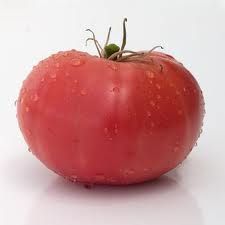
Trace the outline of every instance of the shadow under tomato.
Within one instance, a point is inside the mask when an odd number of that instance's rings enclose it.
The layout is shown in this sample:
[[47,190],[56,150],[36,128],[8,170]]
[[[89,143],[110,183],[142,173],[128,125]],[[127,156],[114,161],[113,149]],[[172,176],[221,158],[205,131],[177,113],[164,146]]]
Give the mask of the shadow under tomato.
[[154,181],[136,185],[124,186],[95,186],[90,189],[86,189],[80,184],[74,184],[66,181],[61,178],[57,178],[35,202],[31,210],[27,219],[27,225],[53,225],[60,225],[64,224],[69,225],[88,225],[92,224],[105,225],[116,225],[120,224],[125,225],[201,225],[203,224],[201,211],[194,198],[185,188],[181,186],[168,176],[164,176],[159,179]]

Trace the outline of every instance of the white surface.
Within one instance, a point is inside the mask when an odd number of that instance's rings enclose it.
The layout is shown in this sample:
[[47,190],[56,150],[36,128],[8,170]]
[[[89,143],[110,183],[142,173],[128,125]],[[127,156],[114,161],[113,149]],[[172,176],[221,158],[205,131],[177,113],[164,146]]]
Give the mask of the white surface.
[[[224,144],[225,108],[224,100],[225,94],[225,74],[224,70],[225,54],[225,1],[220,0],[204,0],[138,1],[124,0],[118,1],[54,0],[50,1],[42,0],[0,0],[0,152],[0,225],[88,225],[92,224],[105,225],[204,225],[225,225],[225,148]],[[21,83],[33,66],[41,59],[56,51],[74,48],[94,53],[94,49],[91,45],[86,48],[84,42],[86,37],[85,28],[91,28],[96,31],[96,35],[103,41],[109,25],[113,27],[112,40],[118,43],[121,39],[121,23],[124,16],[128,17],[128,43],[127,48],[136,49],[149,49],[158,44],[162,44],[168,52],[184,63],[193,73],[203,89],[206,103],[206,114],[203,131],[197,146],[181,167],[173,171],[157,182],[127,187],[96,187],[90,190],[85,189],[81,186],[68,183],[61,179],[45,168],[28,152],[17,125],[14,103],[17,97]]]

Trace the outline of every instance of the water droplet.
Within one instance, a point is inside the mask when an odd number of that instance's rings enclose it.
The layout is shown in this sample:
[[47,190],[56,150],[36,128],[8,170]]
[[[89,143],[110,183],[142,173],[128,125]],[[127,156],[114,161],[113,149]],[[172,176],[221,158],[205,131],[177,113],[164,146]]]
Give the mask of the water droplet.
[[146,71],[146,75],[148,78],[152,78],[151,79],[155,77],[155,76],[154,72],[150,71]]
[[143,169],[144,173],[151,173],[152,172],[152,168],[145,168]]
[[114,178],[107,178],[107,181],[110,183],[117,183],[117,180]]
[[24,100],[24,98],[21,98],[20,101],[21,104],[23,104]]
[[71,74],[69,72],[65,72],[65,76],[67,77]]
[[158,84],[156,84],[156,88],[159,89],[161,89],[161,86]]
[[61,64],[57,63],[54,65],[58,68],[61,66],[59,65]]
[[150,124],[152,128],[156,125],[154,124],[156,123],[152,122]]
[[80,92],[81,95],[84,96],[88,93],[87,92],[85,89],[82,89]]
[[197,146],[198,145],[196,141],[195,146]]
[[106,179],[104,174],[103,173],[99,173],[95,175],[95,180],[98,182],[104,181]]
[[76,84],[79,82],[75,79],[73,82]]
[[88,53],[86,52],[79,52],[78,54],[79,56],[83,56],[83,57],[88,55]]
[[184,87],[183,90],[185,92],[188,90]]
[[108,140],[112,141],[113,138],[112,138],[108,128],[104,128],[104,132]]
[[31,152],[31,150],[32,149],[28,148],[28,151]]
[[178,146],[177,146],[173,148],[173,152],[175,153],[178,152],[179,148]]
[[120,91],[119,87],[115,87],[111,90],[115,93],[119,93]]
[[176,95],[180,95],[180,91],[176,90]]
[[[21,93],[21,94],[25,94],[27,91],[27,89],[26,88],[22,88]],[[24,81],[23,80],[23,82],[24,82]]]
[[118,68],[116,64],[117,63],[111,63],[107,64],[109,68],[115,71],[119,69]]
[[74,93],[75,93],[75,89],[72,89],[71,92]]
[[19,100],[15,100],[14,103],[15,107],[17,105],[17,101]]
[[200,128],[200,135],[203,131],[202,128],[201,130]]
[[26,129],[26,132],[29,137],[30,135],[31,137],[32,133],[30,129]]
[[30,110],[30,109],[27,105],[25,108],[26,113],[27,112],[31,111]]
[[160,95],[156,95],[157,99],[161,99],[161,96]]
[[63,52],[62,55],[63,56],[65,57],[69,55],[69,52]]
[[37,94],[33,94],[35,95],[31,96],[31,100],[35,102],[39,100],[39,96]]
[[125,176],[129,176],[134,174],[136,172],[132,169],[125,169],[124,171],[123,169],[123,173]]
[[108,132],[108,128],[104,128],[104,133],[107,134],[108,134],[109,130]]
[[72,182],[76,182],[78,177],[76,175],[72,175],[71,174],[70,179]]
[[117,135],[118,133],[118,125],[116,123],[114,126],[114,134]]
[[182,110],[178,110],[177,114],[178,112],[178,115],[182,115],[183,113],[183,111]]
[[50,76],[50,78],[54,79],[55,77],[56,79],[56,73],[51,73]]
[[147,114],[148,117],[151,117],[152,116],[151,112],[148,111]]
[[155,106],[155,102],[151,100],[150,103],[153,107]]
[[82,63],[81,59],[79,58],[73,58],[71,61],[72,66],[75,66],[76,67],[81,65]]
[[44,77],[39,81],[44,82],[45,80],[45,78]]

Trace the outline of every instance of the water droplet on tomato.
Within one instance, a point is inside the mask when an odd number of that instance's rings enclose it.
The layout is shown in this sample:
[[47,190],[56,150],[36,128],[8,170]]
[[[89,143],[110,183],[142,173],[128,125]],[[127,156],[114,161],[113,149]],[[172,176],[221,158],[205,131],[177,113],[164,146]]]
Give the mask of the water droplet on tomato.
[[152,122],[150,124],[152,128],[156,125],[154,124],[156,123]]
[[161,96],[157,94],[157,96],[156,94],[157,99],[161,99]]
[[111,90],[115,93],[119,93],[120,91],[119,87],[115,87]]
[[26,133],[28,136],[32,136],[32,133],[30,129],[26,129]]
[[196,141],[195,146],[197,146],[198,145]]
[[115,128],[114,131],[115,134],[118,134],[118,128]]
[[65,57],[69,55],[69,52],[63,52],[62,55],[63,56]]
[[72,182],[77,182],[77,177],[78,179],[77,175],[72,175],[71,174],[70,179]]
[[28,151],[31,152],[31,150],[32,149],[28,148]]
[[185,92],[188,90],[184,87],[183,90]]
[[180,91],[176,90],[176,95],[180,95]]
[[23,104],[24,100],[23,96],[22,98],[21,96],[20,103]]
[[179,148],[178,146],[177,146],[173,148],[173,152],[175,153],[178,152]]
[[44,77],[39,81],[44,82],[45,80],[45,78]]
[[170,87],[174,87],[174,84],[173,83],[169,83],[169,85]]
[[35,95],[31,96],[31,100],[35,102],[39,100],[39,96],[37,94],[33,94]]
[[57,73],[51,73],[50,76],[50,78],[55,79],[57,75],[55,74]]
[[25,94],[27,91],[27,89],[26,88],[22,88],[21,93],[21,94]]
[[161,89],[161,86],[158,84],[156,84],[156,88],[159,89]]
[[80,92],[81,95],[84,96],[88,93],[87,92],[85,89],[82,89]]
[[145,168],[143,169],[144,173],[148,174],[152,172],[152,168]]
[[109,130],[108,132],[108,128],[104,128],[104,133],[107,134],[108,134]]
[[183,111],[182,110],[178,110],[177,114],[178,112],[178,115],[182,115],[183,113]]
[[65,72],[65,76],[67,77],[71,74],[69,72]]
[[117,63],[111,63],[111,62],[107,64],[109,68],[115,71],[119,69],[118,68],[116,64]]
[[76,84],[79,82],[75,79],[73,82]]
[[147,114],[148,117],[151,117],[152,116],[151,112],[148,111]]
[[147,77],[152,79],[152,78],[156,77],[155,76],[154,72],[151,71],[147,71],[145,72]]
[[73,58],[71,61],[72,66],[75,66],[76,67],[81,65],[82,63],[81,59],[79,58]]
[[61,66],[59,65],[61,64],[57,63],[54,65],[58,68]]
[[125,169],[123,172],[124,175],[127,176],[133,175],[135,172],[133,169]]
[[106,178],[104,174],[102,173],[98,173],[95,175],[95,179],[97,182],[101,182],[105,180]]
[[155,106],[155,102],[151,100],[150,103],[153,107]]
[[25,108],[26,113],[27,112],[31,111],[30,110],[30,109],[27,105]]

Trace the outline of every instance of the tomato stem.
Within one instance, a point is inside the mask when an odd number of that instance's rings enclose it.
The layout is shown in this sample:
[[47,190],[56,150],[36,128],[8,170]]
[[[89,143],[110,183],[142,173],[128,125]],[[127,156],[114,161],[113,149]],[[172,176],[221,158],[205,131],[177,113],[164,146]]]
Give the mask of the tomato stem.
[[159,48],[163,49],[163,47],[161,46],[156,46],[150,50],[148,51],[139,51],[123,50],[125,49],[127,36],[126,27],[127,18],[124,18],[123,23],[123,37],[121,47],[113,43],[109,44],[110,37],[111,31],[111,27],[109,27],[109,28],[104,48],[101,47],[100,43],[96,40],[94,32],[90,29],[86,29],[86,31],[88,31],[92,33],[92,38],[87,38],[86,41],[86,46],[88,41],[93,41],[98,52],[100,58],[106,58],[109,60],[118,61],[123,62],[121,61],[125,61],[136,56],[139,56],[151,53],[153,51],[157,48]]
[[[97,43],[99,42],[96,40],[94,32],[90,29],[86,29],[86,31],[88,31],[92,33],[93,38],[92,39],[94,42],[96,48],[101,59],[102,56],[99,48],[100,44],[99,43],[99,47]],[[88,38],[86,41],[86,45],[88,40]]]
[[104,47],[103,52],[102,50],[102,55],[106,54],[105,53],[104,50],[108,44],[109,42],[111,31],[111,27],[109,27],[109,28],[106,41]]
[[[123,23],[123,39],[122,44],[120,50],[121,51],[123,51],[126,45],[126,36],[127,38],[126,31],[126,26],[127,18],[124,18]],[[117,57],[121,58],[122,56],[122,54],[121,54]]]

